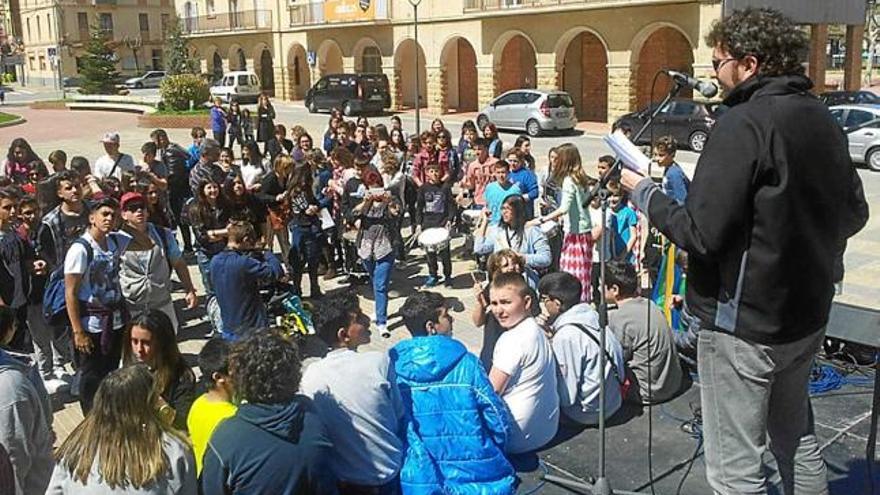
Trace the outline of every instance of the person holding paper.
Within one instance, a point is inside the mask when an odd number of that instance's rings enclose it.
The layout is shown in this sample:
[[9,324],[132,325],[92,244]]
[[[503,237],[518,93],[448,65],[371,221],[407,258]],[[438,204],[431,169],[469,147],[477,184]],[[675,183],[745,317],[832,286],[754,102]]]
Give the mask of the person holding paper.
[[559,263],[559,270],[574,274],[582,284],[582,302],[589,302],[591,298],[591,279],[593,238],[591,232],[591,218],[589,212],[589,205],[584,204],[589,192],[589,179],[583,168],[579,152],[574,144],[566,143],[555,149],[557,157],[550,172],[550,178],[556,184],[562,184],[562,192],[559,207],[550,214],[539,216],[527,225],[540,225],[549,221],[555,221],[565,215],[563,243]]
[[823,340],[836,283],[843,275],[834,266],[842,258],[846,240],[866,225],[868,211],[862,185],[849,156],[846,137],[825,106],[810,91],[814,84],[804,75],[803,61],[810,41],[792,20],[772,9],[750,8],[733,12],[714,24],[705,38],[711,49],[715,76],[726,94],[724,104],[730,108],[718,122],[704,148],[683,206],[647,178],[626,168],[622,172],[622,185],[633,192],[632,201],[664,235],[689,254],[686,302],[699,330],[698,354],[707,474],[710,486],[718,494],[767,493],[763,456],[770,449],[777,461],[785,493],[828,493],[827,475],[815,435],[808,388],[814,353]]

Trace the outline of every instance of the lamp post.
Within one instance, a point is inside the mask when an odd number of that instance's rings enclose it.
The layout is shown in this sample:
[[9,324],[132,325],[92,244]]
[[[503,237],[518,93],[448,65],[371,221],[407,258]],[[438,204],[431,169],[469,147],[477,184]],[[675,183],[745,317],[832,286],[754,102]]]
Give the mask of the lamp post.
[[418,7],[422,0],[408,0],[413,8],[414,30],[414,41],[415,45],[414,49],[415,55],[415,102],[416,136],[420,135],[420,90],[419,57],[418,30]]

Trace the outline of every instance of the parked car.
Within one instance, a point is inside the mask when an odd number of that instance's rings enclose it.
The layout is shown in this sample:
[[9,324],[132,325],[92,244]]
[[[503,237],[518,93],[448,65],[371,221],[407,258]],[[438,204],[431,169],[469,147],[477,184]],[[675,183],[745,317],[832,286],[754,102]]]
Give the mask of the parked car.
[[261,93],[261,87],[259,79],[255,73],[251,71],[233,71],[225,74],[210,88],[210,92],[212,99],[218,97],[225,102],[237,101],[241,103],[256,103]]
[[130,78],[124,81],[124,85],[128,88],[158,88],[161,82],[166,76],[166,71],[149,71],[137,77]]
[[[704,102],[681,98],[683,99],[674,99],[663,108],[654,121],[652,132],[647,132],[634,144],[649,144],[652,136],[656,139],[661,136],[672,135],[680,144],[685,145],[695,152],[701,152],[716,121],[726,108],[718,102]],[[628,126],[635,132],[642,127],[659,103],[655,103],[644,109],[624,115],[612,124],[615,130],[623,126]]]
[[323,77],[308,91],[304,103],[310,113],[337,108],[342,110],[345,115],[372,113],[381,113],[391,105],[389,84],[386,74],[332,74]]
[[822,93],[819,97],[821,101],[830,107],[832,106],[848,104],[880,104],[880,96],[868,91],[833,91]]
[[853,162],[866,164],[871,170],[880,172],[880,104],[872,104],[870,105],[842,105],[830,107],[830,111],[847,135],[849,153]]
[[490,122],[494,123],[498,128],[512,130],[525,130],[529,136],[535,137],[546,131],[571,131],[577,123],[576,113],[572,99],[568,93],[561,91],[550,91],[531,89],[521,89],[506,92],[491,101],[480,113],[477,118],[477,125],[481,130]]

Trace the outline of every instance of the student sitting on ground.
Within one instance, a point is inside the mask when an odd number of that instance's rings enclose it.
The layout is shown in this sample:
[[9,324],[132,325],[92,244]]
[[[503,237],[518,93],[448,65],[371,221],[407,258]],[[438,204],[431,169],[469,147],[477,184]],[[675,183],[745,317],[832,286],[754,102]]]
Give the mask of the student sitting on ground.
[[583,287],[578,279],[567,272],[555,272],[542,277],[538,288],[544,308],[558,371],[558,390],[561,410],[565,418],[583,425],[597,425],[599,417],[600,380],[605,379],[605,419],[610,418],[622,405],[622,385],[625,379],[625,372],[622,348],[614,334],[607,331],[605,348],[606,362],[604,370],[599,366],[600,350],[599,320],[596,312],[591,305],[579,302]]
[[300,389],[303,394],[313,399],[315,409],[326,426],[333,445],[331,464],[339,480],[340,493],[394,494],[399,490],[398,476],[403,456],[403,407],[387,354],[378,352],[357,352],[357,348],[370,342],[370,319],[361,310],[357,295],[349,291],[329,296],[318,302],[313,313],[314,324],[319,336],[331,350],[321,359],[309,365],[304,373]]
[[[611,262],[606,268],[605,292],[608,303],[617,305],[617,309],[609,312],[609,325],[623,347],[624,355],[633,383],[627,401],[646,403],[656,403],[665,401],[673,397],[680,390],[682,379],[682,372],[672,332],[661,310],[649,300],[638,295],[638,280],[633,266],[625,262]],[[647,325],[647,314],[650,305],[650,329]]]
[[308,399],[298,394],[301,364],[297,346],[274,331],[255,333],[234,346],[230,361],[230,371],[240,405],[235,415],[222,421],[213,432],[204,456],[201,477],[201,492],[207,494],[263,494],[282,495],[309,494],[334,495],[338,493],[334,471],[331,467],[332,443],[324,425]]
[[205,451],[209,440],[213,432],[222,420],[234,415],[237,409],[233,401],[233,389],[229,374],[229,363],[230,343],[220,338],[213,338],[206,343],[198,355],[198,364],[202,374],[201,380],[206,392],[194,401],[187,417],[187,424],[194,451],[197,474],[201,473]]
[[490,299],[491,309],[498,322],[505,330],[498,340],[494,350],[492,366],[489,377],[494,389],[508,405],[515,421],[506,452],[513,454],[529,452],[538,449],[550,441],[557,432],[559,417],[559,399],[556,392],[557,382],[553,353],[549,341],[540,327],[530,314],[532,305],[536,304],[526,283],[521,275],[513,273],[502,273],[493,280],[490,287]]
[[267,327],[269,323],[267,309],[259,294],[260,283],[278,280],[284,275],[282,265],[271,251],[255,251],[255,245],[258,239],[252,223],[241,221],[230,221],[228,228],[227,248],[213,257],[210,266],[210,272],[222,320],[222,334],[225,339],[235,341],[254,330]]
[[438,293],[423,291],[409,296],[400,310],[408,329],[414,338],[399,343],[389,352],[397,374],[397,382],[404,400],[407,422],[406,432],[407,448],[400,477],[403,493],[462,493],[505,494],[514,493],[515,473],[504,456],[512,421],[507,408],[494,391],[477,357],[469,353],[461,343],[451,338],[453,320],[442,296]]

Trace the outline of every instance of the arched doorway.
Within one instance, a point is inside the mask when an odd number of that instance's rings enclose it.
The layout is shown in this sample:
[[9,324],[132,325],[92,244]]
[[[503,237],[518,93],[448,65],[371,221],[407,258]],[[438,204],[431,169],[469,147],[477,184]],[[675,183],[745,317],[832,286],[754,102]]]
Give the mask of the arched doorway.
[[[395,71],[399,76],[399,89],[402,105],[409,108],[415,108],[416,100],[416,74],[418,74],[419,84],[419,107],[427,107],[427,83],[426,62],[424,52],[421,47],[416,45],[412,39],[406,39],[398,45],[394,58],[395,64]],[[416,66],[416,53],[418,53],[418,66]]]
[[500,66],[497,73],[498,81],[498,93],[500,94],[513,89],[536,88],[537,81],[536,72],[536,55],[532,44],[522,35],[517,34],[506,42],[500,56]]
[[247,63],[245,54],[243,49],[239,48],[237,52],[237,65],[238,63],[237,70],[242,71],[247,70]]
[[364,48],[362,55],[361,70],[364,73],[377,74],[382,72],[382,56],[378,47],[374,46],[369,46]]
[[478,111],[478,89],[476,65],[477,61],[476,54],[471,44],[464,37],[457,37],[448,41],[441,55],[441,65],[446,69],[446,109],[454,109],[457,113]]
[[261,90],[270,96],[275,96],[274,71],[272,55],[268,48],[264,47],[260,55],[259,76],[261,84]]
[[331,40],[326,40],[320,47],[318,51],[318,62],[319,73],[321,76],[329,74],[339,73],[343,73],[343,61],[342,52],[338,44]]
[[[692,73],[693,67],[693,49],[687,39],[675,28],[664,26],[651,32],[638,51],[638,59],[634,65],[638,68],[634,75],[636,92],[635,97],[636,109],[644,108],[651,102],[651,87],[656,73],[663,69],[672,69],[687,73]],[[671,87],[670,79],[660,76],[654,89],[654,99],[659,100],[668,92]],[[692,89],[684,89],[678,95],[684,97],[692,97]]]
[[305,50],[301,45],[295,44],[290,47],[288,54],[289,94],[291,100],[299,100],[304,98],[311,84],[311,80],[310,69],[307,62],[307,58]]
[[215,82],[222,78],[223,74],[223,62],[222,58],[219,53],[215,51],[212,58],[212,64],[211,71],[213,79]]
[[570,41],[564,51],[560,81],[562,89],[570,95],[574,103],[577,114],[579,120],[607,122],[608,92],[607,52],[604,44],[595,34],[588,32],[581,32]]

